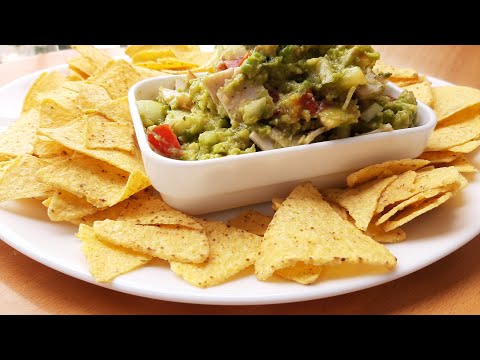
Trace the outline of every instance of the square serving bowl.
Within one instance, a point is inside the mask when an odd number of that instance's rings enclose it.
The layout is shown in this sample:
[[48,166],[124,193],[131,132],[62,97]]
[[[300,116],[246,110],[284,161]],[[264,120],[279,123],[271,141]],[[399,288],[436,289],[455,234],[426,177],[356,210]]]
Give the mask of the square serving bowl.
[[[417,126],[412,128],[363,135],[349,138],[259,152],[198,161],[187,161],[171,159],[158,154],[150,148],[136,104],[136,100],[152,100],[156,98],[160,87],[174,88],[176,80],[185,75],[174,75],[148,79],[135,84],[130,90],[128,96],[131,115],[146,171],[154,188],[158,190],[166,203],[177,209],[193,215],[222,210],[271,200],[274,196],[285,196],[296,184],[311,180],[316,186],[339,186],[344,184],[345,175],[365,166],[390,160],[416,157],[422,153],[437,122],[435,112],[424,104],[418,101]],[[387,95],[398,96],[403,90],[388,82],[386,89]]]

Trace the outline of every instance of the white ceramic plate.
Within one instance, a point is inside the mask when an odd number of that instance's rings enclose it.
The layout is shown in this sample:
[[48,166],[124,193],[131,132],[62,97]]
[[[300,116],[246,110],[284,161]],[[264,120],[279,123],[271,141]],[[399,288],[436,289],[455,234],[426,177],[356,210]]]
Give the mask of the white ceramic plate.
[[[425,267],[451,253],[475,237],[480,231],[478,216],[480,212],[480,185],[479,176],[469,175],[470,185],[458,195],[444,205],[414,220],[405,227],[408,237],[406,242],[387,246],[398,259],[398,264],[393,272],[383,275],[374,275],[325,281],[308,286],[287,282],[259,282],[252,274],[237,278],[224,284],[207,289],[200,289],[189,285],[170,271],[167,263],[151,265],[118,277],[110,284],[98,284],[89,274],[86,262],[80,248],[80,242],[74,235],[78,227],[65,223],[56,223],[49,221],[44,207],[38,202],[29,200],[0,203],[0,238],[20,252],[45,265],[76,278],[118,291],[151,298],[188,303],[235,305],[283,303],[323,298],[360,290],[391,281]],[[0,118],[14,118],[18,116],[26,93],[39,72],[18,79],[0,89]],[[234,209],[208,215],[209,219],[227,220],[243,209]],[[268,214],[272,213],[269,202],[248,207]],[[471,159],[476,165],[480,164],[480,155],[478,151]],[[435,85],[448,84],[437,79],[431,79]],[[67,67],[63,65],[54,68],[63,70]]]

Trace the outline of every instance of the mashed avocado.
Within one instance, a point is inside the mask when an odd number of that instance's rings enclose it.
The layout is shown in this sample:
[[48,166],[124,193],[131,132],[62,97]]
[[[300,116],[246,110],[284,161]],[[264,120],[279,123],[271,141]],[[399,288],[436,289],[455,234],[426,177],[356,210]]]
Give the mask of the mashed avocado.
[[144,100],[137,102],[147,133],[155,135],[155,141],[163,146],[165,143],[155,130],[158,125],[168,125],[178,140],[178,157],[184,160],[200,160],[344,138],[372,132],[396,130],[414,126],[417,111],[416,100],[412,92],[405,91],[396,99],[383,94],[386,78],[373,73],[372,69],[380,55],[370,46],[366,45],[255,45],[225,47],[213,73],[198,78],[190,74],[185,84],[177,84],[176,90],[160,88],[157,101]]

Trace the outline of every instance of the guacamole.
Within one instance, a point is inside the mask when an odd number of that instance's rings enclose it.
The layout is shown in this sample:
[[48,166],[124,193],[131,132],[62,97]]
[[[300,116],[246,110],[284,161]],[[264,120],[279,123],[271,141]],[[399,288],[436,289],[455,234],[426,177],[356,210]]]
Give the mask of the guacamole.
[[384,94],[385,84],[389,74],[375,74],[372,69],[380,55],[369,45],[240,45],[224,47],[213,72],[201,77],[188,74],[185,81],[177,81],[175,89],[160,88],[157,100],[142,100],[137,103],[149,141],[153,148],[162,155],[183,160],[201,160],[307,144],[350,137],[375,132],[396,130],[415,126],[417,107],[413,93],[405,90],[397,99]]

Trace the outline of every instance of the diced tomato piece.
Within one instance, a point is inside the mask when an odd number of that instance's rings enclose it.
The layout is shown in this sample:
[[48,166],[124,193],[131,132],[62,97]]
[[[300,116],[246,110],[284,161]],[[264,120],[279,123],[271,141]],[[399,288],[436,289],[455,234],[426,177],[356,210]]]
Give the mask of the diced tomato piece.
[[314,97],[312,93],[311,92],[307,92],[300,97],[299,102],[303,108],[308,110],[311,114],[315,114],[318,110],[318,107]]
[[223,61],[218,64],[217,65],[215,69],[216,72],[219,72],[227,69],[227,66],[224,61]]
[[181,146],[176,136],[170,126],[166,124],[162,124],[154,128],[153,131],[156,134],[149,133],[147,137],[149,142],[154,148],[157,152],[164,156],[172,158],[178,158],[182,154],[181,150]]

